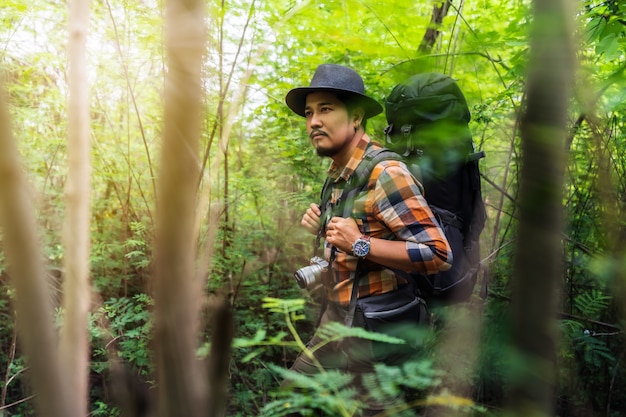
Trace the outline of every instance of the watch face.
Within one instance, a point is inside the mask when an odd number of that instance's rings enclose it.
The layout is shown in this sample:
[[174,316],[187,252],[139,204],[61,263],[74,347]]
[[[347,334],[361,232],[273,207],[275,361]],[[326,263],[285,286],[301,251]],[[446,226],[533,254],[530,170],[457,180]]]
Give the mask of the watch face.
[[364,239],[359,238],[361,239],[357,239],[353,245],[353,251],[354,255],[360,257],[364,257],[369,253],[370,247],[370,242]]

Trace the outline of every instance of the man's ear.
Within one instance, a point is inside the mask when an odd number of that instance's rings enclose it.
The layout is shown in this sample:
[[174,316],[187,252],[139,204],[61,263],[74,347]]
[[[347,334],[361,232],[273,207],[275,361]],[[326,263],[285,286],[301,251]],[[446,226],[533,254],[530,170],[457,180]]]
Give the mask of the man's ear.
[[364,116],[364,111],[362,108],[358,107],[353,110],[352,115],[352,119],[356,126],[360,126],[363,120]]

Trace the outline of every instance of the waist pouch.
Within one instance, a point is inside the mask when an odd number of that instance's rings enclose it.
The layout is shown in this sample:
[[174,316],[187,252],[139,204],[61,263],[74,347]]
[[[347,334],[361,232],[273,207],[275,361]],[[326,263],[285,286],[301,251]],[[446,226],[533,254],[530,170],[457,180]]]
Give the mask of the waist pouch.
[[380,295],[367,297],[357,300],[357,308],[362,314],[366,329],[371,331],[387,333],[390,327],[397,325],[426,325],[429,321],[429,315],[426,302],[415,294],[411,285],[406,285],[398,290]]

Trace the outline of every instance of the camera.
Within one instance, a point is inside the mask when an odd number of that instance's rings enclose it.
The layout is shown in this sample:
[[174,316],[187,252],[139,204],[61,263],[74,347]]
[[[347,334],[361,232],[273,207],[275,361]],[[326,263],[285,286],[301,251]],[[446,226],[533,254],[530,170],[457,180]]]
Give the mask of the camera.
[[329,265],[327,261],[317,256],[310,259],[311,265],[301,268],[294,273],[295,280],[300,288],[305,288],[310,289],[317,284],[321,284],[324,274],[328,272],[328,267]]

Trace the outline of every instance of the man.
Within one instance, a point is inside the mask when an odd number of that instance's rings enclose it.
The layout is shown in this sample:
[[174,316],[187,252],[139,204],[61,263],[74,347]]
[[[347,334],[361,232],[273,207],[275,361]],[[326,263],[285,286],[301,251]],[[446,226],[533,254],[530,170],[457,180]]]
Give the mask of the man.
[[[363,191],[350,203],[352,207],[349,217],[336,209],[343,206],[342,193],[355,170],[371,148],[379,148],[365,133],[366,120],[382,112],[382,107],[374,100],[364,94],[364,80],[353,70],[341,65],[323,64],[318,67],[309,86],[292,89],[286,96],[286,102],[290,109],[306,119],[307,132],[318,155],[331,158],[332,163],[328,171],[330,182],[329,202],[323,208],[313,203],[306,211],[300,223],[311,233],[325,238],[325,256],[330,265],[330,272],[324,281],[328,303],[320,322],[320,326],[333,321],[370,328],[366,323],[367,302],[389,298],[394,301],[406,299],[406,305],[411,307],[412,318],[417,322],[425,313],[421,307],[414,304],[416,299],[407,274],[411,271],[429,274],[450,268],[452,257],[448,243],[421,194],[421,187],[402,162],[394,160],[382,161],[375,166]],[[321,369],[338,369],[355,374],[355,384],[368,408],[363,415],[374,415],[389,406],[369,396],[361,384],[361,376],[373,372],[375,363],[397,364],[407,352],[382,352],[369,340],[354,338],[335,343],[320,344],[323,338],[316,334],[309,343],[315,359],[306,354],[300,354],[291,370],[307,375],[319,373]],[[359,285],[352,286],[356,279]]]

